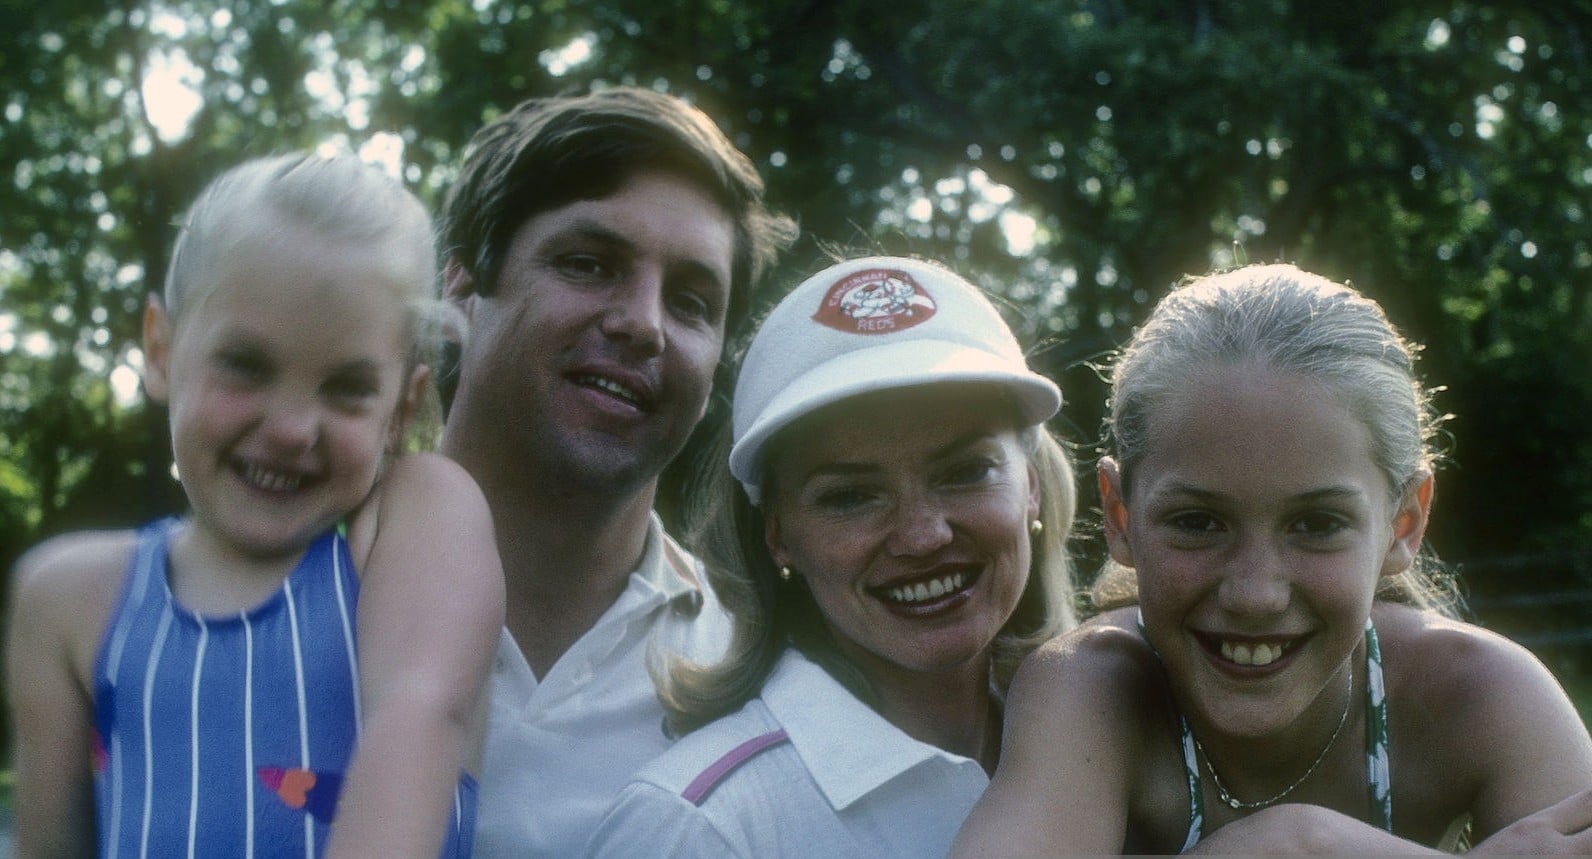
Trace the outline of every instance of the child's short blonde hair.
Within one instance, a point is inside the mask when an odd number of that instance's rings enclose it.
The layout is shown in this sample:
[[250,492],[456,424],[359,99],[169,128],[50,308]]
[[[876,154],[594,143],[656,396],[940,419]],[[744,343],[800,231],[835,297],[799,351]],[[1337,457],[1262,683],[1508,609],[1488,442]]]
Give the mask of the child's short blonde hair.
[[444,329],[459,326],[454,312],[439,299],[431,219],[422,202],[396,179],[351,155],[324,156],[302,152],[258,158],[229,169],[207,184],[181,221],[164,284],[163,304],[174,325],[180,328],[185,316],[216,288],[227,261],[241,249],[255,246],[289,231],[360,250],[372,261],[374,276],[392,286],[409,309],[414,350],[410,362],[424,362]]

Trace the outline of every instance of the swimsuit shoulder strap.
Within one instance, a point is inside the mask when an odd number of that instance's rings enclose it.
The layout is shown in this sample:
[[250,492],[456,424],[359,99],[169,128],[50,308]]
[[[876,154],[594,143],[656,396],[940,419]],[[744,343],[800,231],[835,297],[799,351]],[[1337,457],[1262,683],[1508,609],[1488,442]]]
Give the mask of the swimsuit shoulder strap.
[[1201,840],[1203,833],[1203,795],[1200,768],[1193,736],[1185,718],[1179,713],[1178,718],[1181,735],[1181,746],[1190,798],[1189,827],[1183,844],[1178,853],[1187,853]]
[[[1180,744],[1189,793],[1189,825],[1184,842],[1178,853],[1187,853],[1201,840],[1203,832],[1203,796],[1200,767],[1193,735],[1184,716],[1177,712],[1180,735]],[[1137,615],[1137,625],[1141,636],[1148,642],[1143,623],[1142,610]]]
[[1366,709],[1366,755],[1367,785],[1371,824],[1390,832],[1392,831],[1392,810],[1386,692],[1384,682],[1379,641],[1373,625],[1368,618],[1366,629],[1367,694]]

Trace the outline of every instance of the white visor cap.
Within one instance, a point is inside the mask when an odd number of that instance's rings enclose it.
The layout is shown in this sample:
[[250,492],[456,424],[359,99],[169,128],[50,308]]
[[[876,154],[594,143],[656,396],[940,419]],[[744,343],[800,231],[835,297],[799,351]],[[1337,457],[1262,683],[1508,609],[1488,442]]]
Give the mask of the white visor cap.
[[1007,389],[1025,427],[1044,423],[1060,409],[1061,391],[1051,380],[1029,369],[1017,340],[992,303],[972,284],[940,265],[907,258],[869,257],[844,261],[811,276],[784,297],[758,329],[740,368],[733,403],[733,444],[728,464],[754,504],[761,504],[762,456],[767,440],[794,421],[825,406],[862,394],[941,383],[990,383]]

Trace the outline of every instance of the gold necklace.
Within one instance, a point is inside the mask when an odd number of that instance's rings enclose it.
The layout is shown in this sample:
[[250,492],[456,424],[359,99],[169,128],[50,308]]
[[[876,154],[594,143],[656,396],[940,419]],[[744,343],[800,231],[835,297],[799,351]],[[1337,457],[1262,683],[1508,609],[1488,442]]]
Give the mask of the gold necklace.
[[1195,745],[1209,772],[1220,799],[1234,810],[1249,810],[1267,807],[1286,797],[1308,779],[1325,758],[1334,745],[1346,722],[1353,700],[1353,670],[1349,675],[1345,707],[1338,723],[1325,746],[1301,776],[1280,792],[1270,798],[1253,802],[1243,802],[1232,795],[1223,784],[1209,756],[1205,751],[1197,738],[1190,733]]

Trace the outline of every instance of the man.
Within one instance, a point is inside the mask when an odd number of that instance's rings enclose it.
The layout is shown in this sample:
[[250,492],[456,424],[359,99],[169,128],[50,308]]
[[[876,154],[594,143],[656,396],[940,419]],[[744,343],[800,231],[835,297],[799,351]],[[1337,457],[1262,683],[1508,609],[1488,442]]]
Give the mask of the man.
[[582,96],[527,101],[477,133],[439,218],[447,295],[464,310],[470,324],[441,447],[479,481],[491,506],[507,583],[507,622],[494,670],[492,711],[481,774],[477,857],[577,856],[619,786],[669,743],[646,664],[650,650],[660,646],[710,660],[723,649],[729,625],[690,557],[665,535],[652,508],[661,471],[679,451],[704,413],[729,322],[744,313],[750,288],[794,233],[792,222],[767,211],[757,171],[706,116],[675,97],[635,88],[614,88]]

